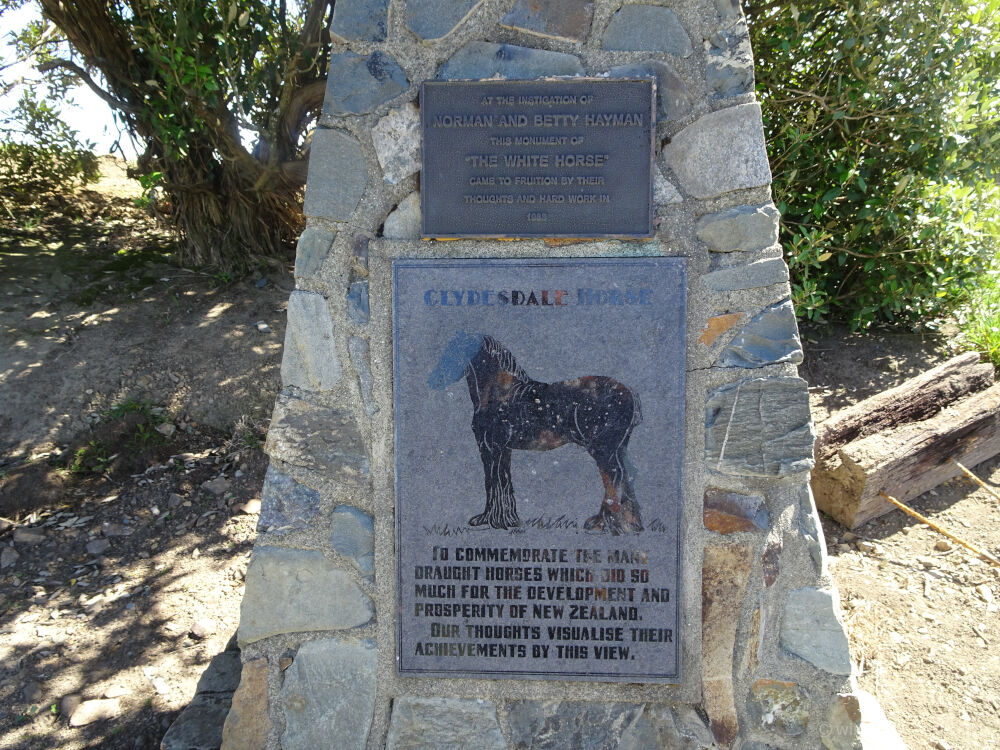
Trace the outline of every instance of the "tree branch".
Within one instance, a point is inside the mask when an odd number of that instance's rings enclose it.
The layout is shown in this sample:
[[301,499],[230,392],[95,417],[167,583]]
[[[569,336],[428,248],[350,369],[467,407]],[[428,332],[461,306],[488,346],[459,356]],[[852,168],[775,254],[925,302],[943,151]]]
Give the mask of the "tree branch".
[[85,70],[71,61],[63,59],[54,59],[40,64],[37,68],[41,73],[60,67],[70,70],[83,80],[98,96],[112,107],[134,115],[140,112],[139,108],[115,98],[100,87]]

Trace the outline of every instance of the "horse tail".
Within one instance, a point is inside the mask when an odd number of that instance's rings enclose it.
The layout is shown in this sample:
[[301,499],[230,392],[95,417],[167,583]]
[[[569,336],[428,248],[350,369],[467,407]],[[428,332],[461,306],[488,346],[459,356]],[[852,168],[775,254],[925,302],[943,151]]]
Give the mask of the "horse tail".
[[632,417],[630,425],[630,430],[642,422],[642,417],[641,402],[638,393],[629,388],[630,393],[632,397],[633,411]]

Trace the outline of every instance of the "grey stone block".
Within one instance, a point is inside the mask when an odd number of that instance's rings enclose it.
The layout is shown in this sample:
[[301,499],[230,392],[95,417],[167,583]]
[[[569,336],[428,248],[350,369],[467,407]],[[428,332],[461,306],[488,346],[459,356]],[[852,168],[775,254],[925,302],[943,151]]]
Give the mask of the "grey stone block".
[[442,38],[461,25],[484,0],[406,0],[406,26],[419,37],[425,40],[433,40]]
[[753,90],[754,78],[753,63],[751,59],[747,59],[724,56],[710,56],[706,71],[706,81],[709,89],[718,98],[735,97]]
[[332,221],[347,221],[356,207],[367,185],[368,165],[359,143],[351,136],[340,131],[319,128],[313,133],[309,169],[309,178],[304,201],[303,211],[307,216],[325,218]]
[[374,615],[374,604],[345,570],[339,568],[317,551],[257,546],[248,566],[238,634],[240,646],[274,635],[299,632],[348,629],[369,623]]
[[331,249],[337,233],[317,227],[307,227],[299,238],[295,261],[295,276],[302,278],[311,276],[318,272]]
[[522,47],[514,45],[474,41],[466,44],[453,55],[440,69],[437,76],[439,80],[492,78],[497,77],[508,79],[530,79],[551,76],[575,76],[585,74],[579,58],[569,54]]
[[374,571],[374,530],[372,517],[360,509],[346,505],[336,506],[331,516],[331,544],[338,553],[352,560],[359,570],[370,576]]
[[691,112],[693,105],[693,99],[687,86],[677,73],[665,62],[654,60],[648,60],[640,62],[611,67],[608,74],[613,78],[655,77],[656,83],[657,111],[660,118],[666,120],[674,120],[682,118]]
[[370,305],[369,282],[366,280],[358,280],[351,282],[348,289],[347,298],[347,310],[349,319],[356,325],[363,326],[369,322],[370,316]]
[[507,746],[499,727],[495,706],[492,702],[480,699],[434,698],[424,698],[404,696],[394,699],[386,746],[386,750],[462,750],[472,748],[479,750],[506,750]]
[[281,371],[282,383],[304,389],[321,391],[332,389],[341,379],[341,368],[334,346],[334,332],[332,320],[325,300],[321,294],[296,290],[290,294],[287,309],[287,322]]
[[543,37],[569,41],[584,41],[590,30],[594,7],[592,0],[516,0],[512,9],[501,20],[500,25]]
[[630,750],[659,750],[664,747],[676,750],[701,750],[714,745],[710,733],[693,711],[683,717],[675,716],[668,705],[648,704],[546,701],[515,701],[510,704],[508,717],[511,743],[516,750],[560,750],[567,748]]
[[410,175],[419,171],[421,164],[421,140],[419,111],[413,103],[407,103],[401,107],[393,110],[379,120],[372,131],[373,144],[386,182],[396,184]]
[[390,239],[419,239],[421,235],[421,198],[419,190],[406,196],[388,216],[385,221],[383,228],[383,237]]
[[277,399],[266,441],[265,448],[270,455],[292,465],[315,471],[328,480],[356,487],[366,486],[370,475],[370,461],[365,444],[355,419],[349,411],[333,407],[321,406],[282,393]]
[[663,174],[660,168],[656,166],[653,172],[653,195],[654,203],[658,205],[663,205],[674,204],[683,202],[683,198],[680,194],[677,189]]
[[377,653],[375,642],[369,639],[357,642],[324,639],[305,643],[299,649],[291,666],[287,669],[280,695],[285,721],[285,728],[281,741],[283,750],[315,750],[335,747],[341,750],[363,750],[367,742],[374,710],[376,680],[375,676]]
[[639,51],[660,51],[680,57],[688,57],[693,51],[690,39],[675,12],[666,7],[650,5],[626,5],[615,13],[604,33],[601,49],[610,50]]
[[323,113],[331,116],[367,113],[405,91],[409,85],[406,75],[395,59],[386,53],[376,51],[367,56],[347,52],[331,55]]
[[371,417],[380,410],[374,400],[373,393],[374,380],[370,364],[370,348],[366,339],[352,335],[348,344],[352,363],[358,375],[361,393],[367,415]]
[[751,319],[721,353],[718,362],[719,366],[754,368],[776,363],[787,362],[798,364],[803,361],[803,353],[798,333],[795,315],[789,298],[766,308]]
[[783,258],[769,258],[752,262],[748,264],[712,271],[702,276],[702,283],[710,290],[720,292],[737,291],[774,285],[788,281],[788,268]]
[[685,190],[696,198],[711,198],[733,190],[770,185],[771,177],[763,135],[760,106],[756,103],[748,103],[712,112],[702,117],[676,134],[663,150],[664,157]]
[[823,575],[827,568],[827,553],[824,536],[819,516],[812,493],[811,487],[807,484],[800,491],[798,521],[799,530],[815,566],[817,574]]
[[344,41],[360,41],[377,42],[386,40],[389,0],[338,0],[335,5],[330,30],[332,34]]
[[712,251],[719,252],[752,251],[765,249],[778,243],[780,213],[772,204],[763,204],[758,206],[741,206],[703,216],[697,220],[696,231],[697,237],[707,244]]
[[231,705],[232,694],[203,693],[196,695],[169,728],[159,744],[160,750],[218,750],[222,742],[222,729]]
[[286,473],[271,465],[267,469],[261,493],[261,507],[257,528],[259,532],[284,533],[293,530],[304,529],[318,512],[321,499],[320,494],[315,490],[298,482]]
[[809,470],[813,465],[813,434],[806,381],[796,377],[773,377],[743,380],[720,388],[709,394],[706,405],[706,459],[708,468],[725,474],[757,476],[781,476]]
[[786,601],[780,627],[780,644],[786,650],[804,659],[818,668],[835,675],[847,676],[851,674],[850,652],[843,625],[839,618],[839,597],[835,589],[824,589],[806,587],[791,591]]
[[723,19],[731,19],[743,16],[740,4],[740,0],[714,0],[714,4]]

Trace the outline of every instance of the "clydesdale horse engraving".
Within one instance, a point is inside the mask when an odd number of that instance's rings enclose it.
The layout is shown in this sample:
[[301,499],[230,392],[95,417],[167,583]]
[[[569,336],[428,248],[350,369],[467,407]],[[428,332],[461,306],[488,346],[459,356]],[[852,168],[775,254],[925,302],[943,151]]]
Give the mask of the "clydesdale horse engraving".
[[596,462],[605,492],[598,512],[585,521],[585,529],[616,533],[643,531],[639,504],[635,497],[627,449],[632,429],[642,421],[638,396],[625,385],[607,376],[587,376],[550,384],[531,379],[504,345],[490,336],[460,331],[451,339],[427,382],[432,389],[441,390],[465,376],[473,406],[472,428],[484,467],[486,502],[483,512],[469,519],[471,525],[506,529],[520,526],[510,471],[512,449],[546,451],[571,443],[582,446]]

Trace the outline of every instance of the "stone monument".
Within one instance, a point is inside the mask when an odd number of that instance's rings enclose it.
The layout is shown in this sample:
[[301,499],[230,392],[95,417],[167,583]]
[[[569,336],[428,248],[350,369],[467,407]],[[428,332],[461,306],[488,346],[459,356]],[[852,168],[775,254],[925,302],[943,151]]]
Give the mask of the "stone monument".
[[809,481],[813,436],[806,383],[796,375],[802,356],[778,232],[746,23],[737,0],[337,0],[331,26],[334,42],[323,114],[312,140],[303,232],[296,257],[279,394],[267,440],[271,462],[264,485],[257,543],[248,570],[238,635],[244,670],[223,733],[225,748],[301,750],[320,748],[859,748],[875,701],[857,690]]

